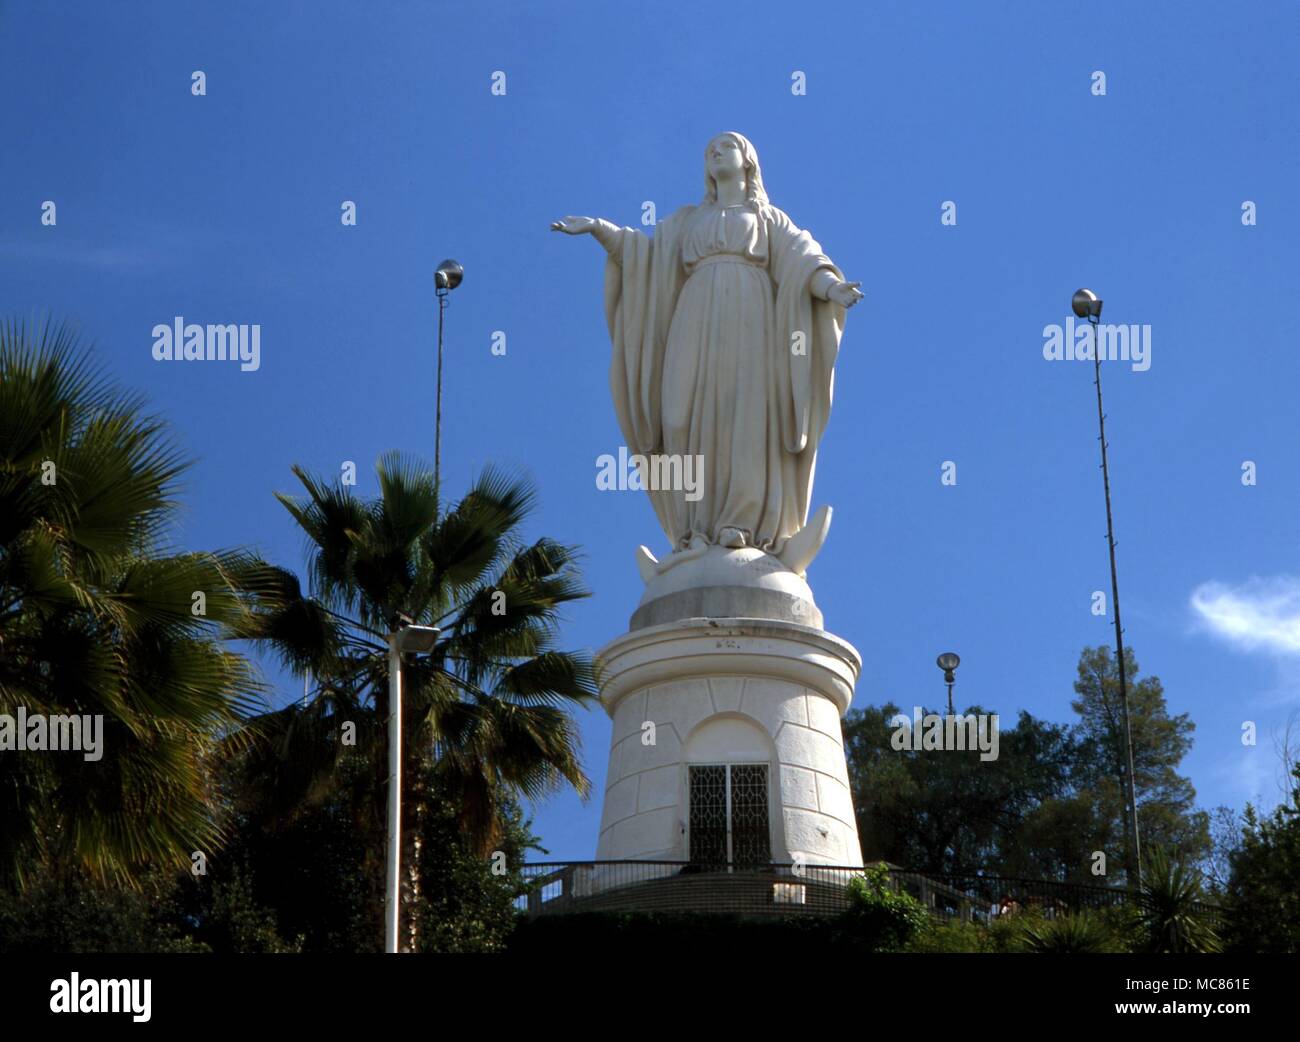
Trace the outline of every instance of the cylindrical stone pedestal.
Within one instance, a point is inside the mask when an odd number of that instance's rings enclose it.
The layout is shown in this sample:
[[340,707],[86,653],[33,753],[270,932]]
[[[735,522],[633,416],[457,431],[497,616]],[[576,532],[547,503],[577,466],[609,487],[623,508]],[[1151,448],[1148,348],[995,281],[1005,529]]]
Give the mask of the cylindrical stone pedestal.
[[778,620],[693,618],[633,630],[611,642],[597,655],[602,668],[602,700],[614,723],[597,859],[690,861],[700,857],[704,832],[692,837],[691,767],[730,767],[707,776],[725,780],[726,790],[708,796],[719,806],[731,807],[733,776],[748,785],[747,843],[754,843],[756,765],[765,765],[770,861],[861,867],[862,858],[848,781],[840,718],[849,706],[861,665],[860,655],[845,641],[818,628]]

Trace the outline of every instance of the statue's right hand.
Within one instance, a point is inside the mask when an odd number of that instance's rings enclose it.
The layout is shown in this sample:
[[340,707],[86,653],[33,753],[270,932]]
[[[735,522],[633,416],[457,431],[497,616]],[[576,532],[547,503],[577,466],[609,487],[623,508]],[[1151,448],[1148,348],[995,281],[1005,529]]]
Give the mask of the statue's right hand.
[[595,219],[583,216],[567,216],[550,224],[551,230],[563,232],[570,235],[577,235],[592,232],[596,226]]

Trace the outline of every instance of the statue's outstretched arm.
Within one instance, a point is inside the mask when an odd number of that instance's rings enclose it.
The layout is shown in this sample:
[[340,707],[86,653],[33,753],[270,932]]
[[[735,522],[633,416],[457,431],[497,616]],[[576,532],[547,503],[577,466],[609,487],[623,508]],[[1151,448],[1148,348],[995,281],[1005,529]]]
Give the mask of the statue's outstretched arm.
[[591,234],[606,250],[617,258],[617,253],[625,231],[606,219],[581,216],[567,216],[551,224],[551,230],[571,235]]
[[822,268],[814,274],[810,284],[810,290],[815,297],[837,303],[846,308],[850,307],[863,297],[860,287],[861,282],[846,282],[841,280],[829,268]]

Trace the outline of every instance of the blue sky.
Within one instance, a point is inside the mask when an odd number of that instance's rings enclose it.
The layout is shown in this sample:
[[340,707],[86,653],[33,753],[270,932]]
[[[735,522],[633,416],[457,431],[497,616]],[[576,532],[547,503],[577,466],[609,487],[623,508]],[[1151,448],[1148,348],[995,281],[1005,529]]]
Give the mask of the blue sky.
[[[330,474],[356,460],[362,492],[374,492],[372,461],[390,447],[433,456],[433,267],[449,255],[467,269],[448,311],[443,482],[462,490],[487,460],[523,470],[539,482],[542,502],[528,532],[582,545],[592,598],[569,611],[568,645],[595,649],[622,632],[641,592],[632,549],[666,549],[644,495],[596,491],[595,458],[621,444],[608,389],[600,246],[546,230],[562,214],[587,214],[635,225],[647,199],[664,215],[701,195],[703,146],[714,132],[736,128],[756,143],[770,195],[867,293],[848,317],[813,500],[837,511],[829,542],[808,574],[829,628],[858,647],[865,663],[855,703],[941,701],[937,652],[959,652],[958,701],[1066,721],[1080,648],[1114,640],[1109,619],[1091,615],[1091,591],[1109,588],[1091,363],[1043,360],[1043,326],[1065,322],[1072,290],[1086,284],[1105,298],[1108,321],[1151,325],[1151,369],[1107,363],[1105,379],[1126,640],[1198,731],[1185,765],[1203,806],[1277,801],[1274,734],[1300,706],[1300,411],[1292,303],[1300,258],[1300,88],[1294,54],[1300,15],[1291,3],[733,5],[527,3],[0,5],[0,76],[6,156],[0,181],[0,301],[8,314],[72,317],[120,383],[145,391],[192,456],[180,546],[249,546],[298,568],[305,548],[273,491],[294,491],[291,464]],[[562,795],[534,809],[536,828],[555,859],[593,857],[610,729],[596,708],[580,718],[593,799]],[[151,329],[180,315],[190,322],[261,324],[261,368],[154,362]],[[1242,747],[1242,721],[1258,722],[1259,746]],[[357,226],[340,224],[342,201],[357,202]],[[940,225],[941,203],[957,203],[957,226]],[[957,462],[957,485],[940,485],[943,461]],[[191,95],[192,71],[206,72],[207,96]],[[41,225],[43,201],[57,203],[57,226]],[[506,356],[490,353],[495,330],[507,333]],[[1106,96],[1091,93],[1093,71],[1106,73]],[[806,73],[807,95],[791,94],[794,71]],[[493,72],[506,73],[506,95],[490,93]],[[1245,460],[1257,464],[1257,485],[1241,483]],[[1258,206],[1255,227],[1240,220],[1246,200]]]

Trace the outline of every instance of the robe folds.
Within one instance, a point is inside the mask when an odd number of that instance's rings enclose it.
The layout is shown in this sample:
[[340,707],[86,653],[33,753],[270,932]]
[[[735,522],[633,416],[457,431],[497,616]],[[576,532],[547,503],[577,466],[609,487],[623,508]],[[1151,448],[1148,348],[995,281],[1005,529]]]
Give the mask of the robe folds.
[[654,228],[653,238],[634,228],[622,227],[607,248],[604,301],[612,348],[610,384],[618,420],[631,454],[691,457],[701,465],[701,492],[693,498],[680,488],[648,492],[657,516],[674,549],[682,549],[697,535],[714,544],[726,526],[746,531],[749,543],[775,554],[806,523],[810,506],[816,453],[831,407],[834,367],[844,323],[844,307],[812,296],[811,279],[822,268],[844,277],[815,240],[776,207],[686,205]]

